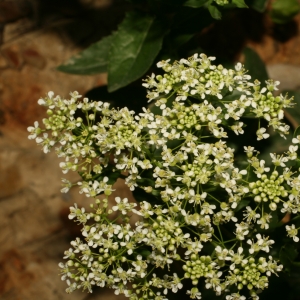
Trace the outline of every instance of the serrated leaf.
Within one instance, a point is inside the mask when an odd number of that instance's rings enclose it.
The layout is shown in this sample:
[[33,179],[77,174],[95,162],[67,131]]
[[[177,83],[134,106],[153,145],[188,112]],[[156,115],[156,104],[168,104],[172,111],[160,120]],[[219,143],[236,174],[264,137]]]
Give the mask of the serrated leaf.
[[248,8],[248,7],[244,1],[245,0],[232,0],[232,4],[233,3],[239,8]]
[[182,5],[185,6],[196,8],[202,7],[203,5],[210,1],[211,0],[188,0]]
[[250,4],[249,5],[249,6],[257,11],[262,13],[263,12],[265,11],[269,0],[252,0]]
[[272,4],[272,9],[270,13],[272,18],[273,22],[280,24],[286,23],[290,21],[294,16],[300,12],[300,4],[298,0],[275,0]]
[[249,74],[254,82],[255,78],[261,82],[261,86],[266,86],[265,82],[269,77],[264,63],[256,52],[250,48],[246,47],[243,52],[245,56],[245,61],[244,65],[246,70],[248,70],[248,74]]
[[106,72],[107,70],[108,55],[111,44],[112,36],[108,36],[93,44],[83,51],[75,56],[72,57],[63,64],[57,67],[59,71],[67,73],[83,75],[88,75],[102,73]]
[[108,89],[110,93],[142,77],[152,64],[162,46],[163,38],[168,29],[162,21],[150,15],[142,15],[136,12],[131,12],[126,15],[124,20],[119,27],[117,32],[113,35],[111,48],[109,53],[108,74]]
[[219,20],[221,19],[222,15],[220,11],[217,7],[213,5],[210,5],[207,7],[212,17],[213,18]]

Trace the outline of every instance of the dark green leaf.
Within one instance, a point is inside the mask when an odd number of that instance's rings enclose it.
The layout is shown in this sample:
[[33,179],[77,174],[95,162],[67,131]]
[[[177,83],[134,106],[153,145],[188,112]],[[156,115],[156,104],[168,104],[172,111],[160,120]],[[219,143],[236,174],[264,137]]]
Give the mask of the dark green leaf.
[[250,48],[245,48],[243,52],[244,52],[245,57],[245,61],[244,66],[245,64],[245,69],[249,71],[248,74],[251,75],[253,81],[257,79],[258,80],[260,81],[262,86],[265,86],[265,81],[269,79],[268,74],[264,63],[256,52]]
[[[151,107],[149,107],[151,112],[155,115],[162,115],[162,111],[158,105],[157,107],[154,103],[149,106]],[[168,107],[172,107],[172,104],[175,99],[175,98],[176,97],[172,96],[167,100],[166,105]]]
[[149,256],[152,252],[147,249],[142,249],[137,252],[145,258],[148,258]]
[[271,217],[272,215],[269,225],[269,230],[273,230],[279,226],[278,214],[275,210],[275,212],[271,212]]
[[298,254],[298,252],[295,245],[291,244],[284,244],[286,245],[282,246],[279,254],[279,258],[281,263],[286,267],[286,266],[290,266],[290,264],[294,261]]
[[154,187],[155,185],[155,181],[149,178],[140,178],[142,179],[137,179],[136,181],[139,185],[144,186],[150,186]]
[[142,112],[142,108],[147,106],[146,90],[142,85],[135,86],[129,85],[116,91],[111,93],[108,92],[106,86],[97,87],[91,90],[85,94],[85,97],[98,101],[109,102],[112,107],[118,108],[127,107],[131,110],[133,110],[137,113]]
[[101,181],[106,177],[110,178],[109,179],[107,182],[108,184],[113,185],[117,180],[120,176],[121,175],[121,171],[117,170],[115,170],[113,166],[110,166],[110,167],[106,169],[99,175],[95,177],[95,180],[100,181]]
[[298,0],[275,0],[272,5],[271,16],[273,22],[281,24],[289,22],[294,16],[300,12],[300,4]]
[[107,182],[107,183],[112,185],[116,182],[119,177],[120,177],[121,173],[119,170],[112,170],[114,171],[110,171],[108,172],[109,176],[110,177],[106,176],[110,179]]
[[[207,9],[196,9],[189,7],[182,7],[182,9],[176,13],[175,17],[174,15],[172,26],[169,34],[164,40],[164,50],[166,50],[166,42],[168,37],[169,39],[171,49],[167,51],[169,52],[176,51],[183,45],[189,41],[198,33],[208,26],[214,21],[211,16]],[[170,58],[170,55],[167,56]]]
[[202,7],[205,4],[211,0],[188,0],[182,5],[191,7],[196,8]]
[[293,137],[298,137],[296,136],[300,135],[300,126],[298,126],[294,132]]
[[63,64],[56,68],[60,71],[67,73],[75,74],[88,75],[106,72],[107,70],[107,64],[109,49],[110,49],[112,36],[108,36],[93,44],[89,47],[77,55],[72,57]]
[[201,9],[196,9],[189,7],[183,7],[174,17],[170,35],[177,36],[183,34],[194,34],[202,30],[209,25],[214,21],[211,17],[210,13],[206,9],[200,8]]
[[161,48],[164,36],[167,31],[167,27],[161,21],[154,17],[149,15],[142,15],[136,12],[132,12],[127,14],[124,20],[119,27],[118,31],[113,35],[111,48],[109,53],[108,74],[108,89],[110,93],[140,78],[149,69]]
[[251,3],[249,3],[249,6],[257,11],[262,13],[263,12],[265,11],[269,0],[251,0]]
[[239,8],[247,8],[249,7],[245,4],[244,0],[232,0],[232,4],[233,3]]
[[232,100],[236,100],[240,98],[243,93],[234,89],[233,92],[231,92],[226,95],[225,94],[223,98],[225,101]]
[[195,34],[183,34],[176,36],[173,40],[173,44],[176,49],[181,46],[188,42],[188,41],[192,39]]
[[300,262],[292,262],[293,266],[300,267]]
[[250,202],[250,200],[244,199],[242,199],[239,203],[235,210],[235,212],[237,212],[241,210],[243,208],[247,206]]
[[269,166],[273,165],[271,161],[270,153],[275,153],[279,154],[288,151],[290,144],[291,146],[293,136],[291,131],[290,134],[285,137],[287,138],[282,138],[279,134],[271,133],[271,135],[268,143],[264,148],[260,155],[260,159],[265,160],[267,166]]
[[218,20],[221,19],[222,15],[220,11],[217,7],[213,5],[209,5],[208,8],[209,11],[212,17],[213,18]]
[[139,187],[136,187],[132,192],[134,199],[138,202],[146,201],[152,204],[152,205],[156,203],[157,201],[157,199],[153,194],[147,193],[144,191],[145,190]]

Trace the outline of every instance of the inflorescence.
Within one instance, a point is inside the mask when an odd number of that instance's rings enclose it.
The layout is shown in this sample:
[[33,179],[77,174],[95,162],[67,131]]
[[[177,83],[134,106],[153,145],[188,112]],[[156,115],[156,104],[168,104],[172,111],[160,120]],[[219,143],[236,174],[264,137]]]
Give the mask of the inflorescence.
[[[123,294],[131,300],[153,299],[157,300],[168,299],[168,295],[183,290],[193,299],[200,299],[203,289],[210,289],[217,295],[225,294],[227,300],[244,299],[250,295],[254,299],[258,299],[258,293],[268,287],[270,276],[281,271],[283,267],[269,252],[275,241],[269,238],[269,230],[275,217],[281,220],[286,214],[297,215],[300,210],[299,200],[300,182],[299,171],[293,172],[288,164],[296,160],[300,136],[294,138],[288,152],[281,155],[271,153],[272,167],[267,167],[265,161],[258,158],[259,152],[250,146],[244,147],[245,163],[242,170],[235,163],[234,149],[227,145],[228,131],[238,135],[244,134],[244,117],[258,119],[257,140],[267,139],[269,135],[267,128],[260,126],[261,119],[284,138],[288,133],[290,127],[283,122],[284,114],[283,109],[292,106],[292,99],[282,95],[275,96],[274,92],[280,82],[269,80],[263,88],[258,80],[253,82],[241,63],[236,64],[234,71],[212,63],[215,58],[196,54],[188,59],[182,59],[171,64],[169,60],[160,62],[156,65],[164,71],[163,76],[153,74],[142,83],[147,88],[149,101],[159,108],[160,114],[154,114],[150,108],[144,108],[142,113],[136,114],[126,108],[114,109],[107,103],[91,101],[75,92],[70,94],[70,99],[65,99],[50,92],[37,103],[47,107],[48,118],[43,119],[43,129],[37,121],[28,130],[30,139],[35,139],[46,154],[54,148],[58,156],[65,160],[59,164],[64,174],[75,170],[83,179],[75,184],[63,178],[62,192],[66,192],[73,186],[79,186],[79,192],[95,200],[89,212],[75,204],[70,210],[69,217],[82,225],[82,237],[71,242],[71,248],[65,252],[66,263],[60,263],[62,278],[68,283],[67,293],[81,288],[91,293],[94,286],[113,288],[116,294]],[[114,184],[118,178],[122,178],[133,194],[139,192],[138,204],[116,196],[111,208],[108,198],[114,191]],[[287,236],[298,242],[298,230],[293,223],[286,225]],[[134,224],[129,221],[134,217],[139,220]],[[84,117],[76,116],[79,110]]]

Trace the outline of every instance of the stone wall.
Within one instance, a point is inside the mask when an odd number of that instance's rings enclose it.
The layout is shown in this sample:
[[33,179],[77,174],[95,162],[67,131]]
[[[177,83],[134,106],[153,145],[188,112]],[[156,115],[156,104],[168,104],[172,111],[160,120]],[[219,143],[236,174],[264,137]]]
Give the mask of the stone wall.
[[[69,38],[57,31],[32,26],[32,21],[25,18],[10,19],[7,24],[0,18],[2,31],[2,44],[0,51],[0,213],[0,299],[5,300],[68,300],[114,299],[114,295],[107,291],[97,291],[93,295],[77,292],[68,296],[64,291],[67,285],[59,279],[58,263],[62,260],[63,251],[69,248],[69,243],[79,231],[78,227],[68,220],[68,207],[75,202],[79,204],[85,202],[86,207],[88,201],[80,196],[76,190],[68,194],[60,194],[60,178],[63,177],[58,165],[59,161],[52,152],[46,156],[34,142],[28,140],[26,128],[32,125],[35,120],[41,120],[45,113],[44,109],[37,105],[37,100],[51,90],[65,97],[71,91],[77,90],[82,95],[93,87],[105,84],[106,79],[105,75],[89,76],[81,76],[69,75],[56,71],[55,67],[80,50]],[[247,41],[248,45],[256,49],[266,63],[271,77],[281,80],[283,84],[280,88],[298,89],[300,85],[300,39],[299,28],[300,20],[299,15],[296,19],[297,30],[293,37],[285,41],[276,41],[267,32],[259,42]],[[118,182],[121,194],[128,194],[122,183]],[[91,5],[101,6],[101,1],[90,1]],[[103,6],[109,1],[102,1]]]

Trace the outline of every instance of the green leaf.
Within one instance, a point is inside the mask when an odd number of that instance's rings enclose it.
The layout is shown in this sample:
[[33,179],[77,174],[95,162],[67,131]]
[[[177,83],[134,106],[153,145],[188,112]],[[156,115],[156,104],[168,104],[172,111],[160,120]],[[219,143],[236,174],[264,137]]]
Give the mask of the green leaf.
[[84,75],[88,75],[106,72],[107,68],[108,55],[111,44],[112,36],[107,36],[92,45],[77,55],[72,57],[63,64],[57,67],[59,71],[67,73]]
[[278,213],[275,211],[276,212],[271,212],[271,219],[269,225],[269,230],[273,230],[278,227],[279,223],[278,217]]
[[195,8],[197,8],[201,7],[205,4],[211,0],[187,0],[183,5],[183,6],[187,6]]
[[245,0],[232,0],[232,4],[233,3],[239,8],[248,8],[248,7],[244,1]]
[[252,0],[250,4],[249,5],[249,6],[257,11],[262,13],[263,12],[265,11],[269,0]]
[[245,56],[245,64],[244,62],[245,69],[249,71],[248,74],[251,75],[253,81],[256,79],[260,81],[262,86],[265,86],[265,82],[269,77],[264,63],[256,52],[250,48],[245,48],[243,52]]
[[120,176],[121,175],[121,171],[118,170],[116,171],[113,166],[109,166],[109,168],[105,169],[102,173],[95,177],[95,180],[100,181],[101,181],[106,177],[110,178],[109,179],[107,182],[108,184],[113,185],[117,180]]
[[146,201],[153,205],[156,203],[157,203],[157,198],[153,195],[149,193],[146,193],[143,189],[139,187],[135,187],[135,190],[133,191],[132,192],[134,199],[138,202]]
[[300,126],[298,126],[294,132],[293,137],[298,137],[296,136],[300,135]]
[[[162,115],[162,111],[158,105],[157,107],[154,103],[149,106],[150,111],[155,115]],[[175,98],[174,94],[173,96],[169,97],[166,103],[166,106],[170,108],[171,106],[172,108],[172,103],[174,102]]]
[[279,254],[279,258],[281,263],[286,267],[290,266],[290,265],[295,259],[298,255],[298,252],[295,245],[289,244],[284,244],[286,245],[282,246]]
[[242,199],[239,203],[235,210],[235,212],[237,212],[241,210],[243,208],[247,206],[250,202],[250,200],[244,199]]
[[121,23],[117,32],[113,34],[112,43],[109,55],[108,70],[108,90],[111,92],[125,86],[141,77],[147,71],[154,61],[162,46],[163,38],[168,29],[163,22],[152,16],[148,15],[142,15],[136,12],[129,12],[126,16],[123,22]]
[[272,19],[274,23],[278,23],[281,24],[286,23],[292,20],[293,17],[300,12],[300,4],[298,0],[275,0],[272,5],[272,9],[270,13]]
[[213,18],[219,20],[221,19],[222,15],[220,11],[217,7],[213,5],[209,5],[208,8],[209,11],[212,17]]
[[193,38],[195,34],[182,34],[177,36],[173,39],[173,43],[176,48],[176,49],[183,45]]
[[[111,93],[107,92],[107,86],[103,86],[94,88],[86,93],[84,97],[98,101],[109,102],[111,106],[117,108],[128,107],[129,110],[133,110],[137,113],[142,112],[142,108],[147,106],[146,90],[144,86],[138,85],[129,85],[116,91]],[[123,100],[126,99],[126,101]]]
[[290,146],[292,142],[293,135],[291,130],[289,134],[284,139],[278,134],[272,133],[268,142],[263,149],[263,150],[260,155],[260,159],[265,160],[267,166],[269,166],[273,165],[271,161],[270,153],[274,153],[281,154],[288,151]]
[[137,252],[145,258],[148,258],[149,256],[152,252],[150,250],[146,249],[139,249],[139,252]]
[[172,26],[171,31],[171,36],[176,36],[184,34],[195,34],[199,32],[208,26],[214,21],[211,17],[210,13],[205,9],[199,8],[201,9],[196,9],[189,7],[182,7],[182,9],[176,13],[174,17]]

